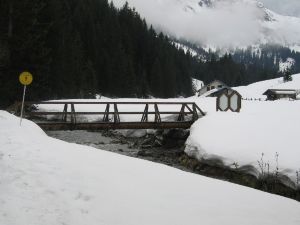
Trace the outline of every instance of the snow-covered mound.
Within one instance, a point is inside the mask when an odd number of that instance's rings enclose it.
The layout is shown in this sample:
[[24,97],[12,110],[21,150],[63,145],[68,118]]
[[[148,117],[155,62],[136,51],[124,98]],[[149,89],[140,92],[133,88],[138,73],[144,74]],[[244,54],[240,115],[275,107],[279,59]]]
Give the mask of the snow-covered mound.
[[295,201],[233,184],[188,173],[159,164],[123,156],[80,145],[70,144],[47,137],[35,124],[24,120],[21,128],[17,118],[3,111],[0,111],[0,214],[0,225],[51,225],[55,224],[76,225],[88,224],[93,225],[141,225],[168,225],[197,224],[201,223],[215,225],[241,224],[246,225],[261,224],[280,225],[284,224],[295,225],[300,224],[300,204]]
[[[283,83],[282,78],[255,83],[248,86],[234,88],[241,93],[244,98],[252,99],[254,101],[242,101],[242,108],[241,113],[221,112],[216,112],[215,108],[216,98],[200,98],[197,102],[208,114],[196,122],[191,129],[191,134],[186,144],[186,153],[200,160],[220,162],[226,166],[230,166],[234,168],[238,165],[238,169],[251,166],[253,170],[247,171],[259,175],[263,172],[258,162],[263,154],[263,160],[266,166],[270,166],[270,173],[274,173],[278,164],[280,173],[289,177],[292,182],[291,186],[297,185],[297,170],[300,174],[300,169],[299,134],[298,130],[300,126],[300,101],[279,100],[277,101],[258,101],[258,98],[266,98],[261,94],[270,88],[295,89],[300,89],[300,74],[292,76],[294,81]],[[264,171],[268,170],[265,166]],[[279,155],[277,160],[276,154]]]

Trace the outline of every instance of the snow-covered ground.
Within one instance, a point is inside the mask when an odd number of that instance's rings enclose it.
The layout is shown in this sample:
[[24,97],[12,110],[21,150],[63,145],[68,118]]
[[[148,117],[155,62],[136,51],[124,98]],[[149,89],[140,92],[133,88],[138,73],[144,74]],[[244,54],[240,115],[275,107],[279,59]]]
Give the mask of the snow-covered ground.
[[[243,86],[234,88],[236,90],[244,97],[242,98],[260,98],[265,100],[266,98],[267,97],[262,94],[268,89],[291,89],[300,90],[300,74],[297,74],[292,76],[294,81],[290,82],[283,82],[283,78],[280,78],[254,83],[247,86]],[[276,104],[280,104],[279,100],[278,102],[277,100]]]
[[41,129],[31,122],[24,120],[21,128],[18,118],[0,110],[0,225],[51,225],[55,224],[74,225],[91,224],[116,225],[120,224],[167,225],[197,224],[201,223],[213,225],[246,224],[282,225],[283,224],[296,225],[300,224],[300,206],[299,202],[241,186],[188,173],[166,166],[142,160],[127,157],[84,146],[68,143],[47,137]]
[[[277,165],[281,175],[287,175],[293,183],[297,185],[297,170],[300,174],[300,153],[299,149],[300,145],[299,138],[300,119],[299,115],[300,109],[300,101],[279,100],[277,101],[242,101],[242,108],[241,113],[223,112],[215,112],[215,98],[204,98],[198,100],[198,104],[208,112],[206,116],[198,120],[191,128],[191,134],[186,144],[186,153],[201,160],[220,162],[227,166],[242,168],[246,168],[250,172],[260,176],[262,172],[267,173],[268,167],[270,167],[270,173],[275,173]],[[282,78],[255,83],[248,86],[234,88],[241,93],[244,98],[266,98],[261,94],[270,88],[295,89],[300,89],[300,74],[293,76],[293,82],[282,83]],[[263,169],[259,164],[263,161],[264,163]]]
[[[258,162],[264,153],[263,159],[264,163],[270,166],[270,173],[274,172],[277,166],[278,161],[279,172],[283,175],[287,175],[295,186],[297,179],[296,172],[300,173],[300,155],[299,148],[300,146],[298,130],[300,126],[300,101],[279,100],[274,102],[268,101],[264,101],[266,97],[262,95],[268,88],[296,89],[300,89],[300,74],[293,76],[293,82],[283,83],[283,79],[281,78],[255,83],[248,86],[238,87],[234,88],[242,94],[243,98],[252,99],[261,99],[262,101],[250,101],[246,100],[242,101],[242,108],[241,113],[221,112],[216,112],[216,99],[208,97],[192,97],[185,99],[155,99],[156,102],[172,101],[176,102],[185,101],[195,102],[207,115],[196,122],[191,129],[191,134],[186,144],[186,153],[201,160],[208,160],[214,162],[221,162],[227,166],[238,167],[239,169],[248,168],[249,172],[259,175],[261,169]],[[143,106],[137,105],[128,107],[128,105],[119,105],[119,111],[143,111]],[[100,106],[77,105],[76,111],[99,111]],[[180,105],[164,105],[159,107],[160,111],[180,110]],[[64,106],[42,105],[39,110],[55,110],[62,111]],[[122,115],[121,121],[132,121],[141,120],[136,115]],[[148,100],[134,99],[115,99],[112,101],[155,101],[152,99]],[[89,120],[93,121],[101,119],[98,115],[80,118],[83,120]],[[103,98],[95,101],[108,101],[108,98]],[[166,121],[169,117],[162,117]]]

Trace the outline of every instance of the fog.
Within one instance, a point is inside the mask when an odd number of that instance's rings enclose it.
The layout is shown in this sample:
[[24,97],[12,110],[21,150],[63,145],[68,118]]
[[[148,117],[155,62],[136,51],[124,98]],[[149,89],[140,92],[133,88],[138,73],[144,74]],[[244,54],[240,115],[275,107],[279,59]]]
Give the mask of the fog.
[[[249,3],[245,6],[244,0],[236,1],[223,1],[216,3],[215,8],[202,8],[198,6],[199,0],[128,0],[130,7],[134,6],[141,16],[146,18],[147,22],[153,25],[157,30],[161,30],[177,38],[183,38],[198,44],[219,47],[229,47],[246,46],[270,39],[275,42],[290,42],[291,44],[300,41],[299,32],[293,33],[292,37],[287,37],[283,34],[270,35],[271,38],[264,36],[265,32],[273,33],[269,29],[274,27],[270,26],[262,26],[263,21],[265,16],[264,11],[257,7],[257,5]],[[124,4],[126,0],[113,0],[116,6],[120,7]],[[275,28],[284,32],[289,32],[289,25],[283,29],[280,26]],[[191,5],[195,10],[189,9]]]
[[300,0],[259,0],[265,4],[265,6],[279,13],[286,15],[292,16],[296,16],[300,17]]

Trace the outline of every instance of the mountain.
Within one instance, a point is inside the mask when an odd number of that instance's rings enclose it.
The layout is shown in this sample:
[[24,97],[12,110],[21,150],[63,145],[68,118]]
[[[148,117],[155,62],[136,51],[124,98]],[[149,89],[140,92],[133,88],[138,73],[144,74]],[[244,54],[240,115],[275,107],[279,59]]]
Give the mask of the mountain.
[[[158,29],[164,31],[178,39],[184,39],[202,46],[220,48],[244,47],[256,44],[278,44],[295,50],[300,51],[300,18],[296,17],[284,16],[267,9],[262,3],[256,0],[160,0],[145,1],[137,0],[127,0],[130,6],[135,7],[137,11]],[[124,5],[125,0],[112,0],[118,6]]]

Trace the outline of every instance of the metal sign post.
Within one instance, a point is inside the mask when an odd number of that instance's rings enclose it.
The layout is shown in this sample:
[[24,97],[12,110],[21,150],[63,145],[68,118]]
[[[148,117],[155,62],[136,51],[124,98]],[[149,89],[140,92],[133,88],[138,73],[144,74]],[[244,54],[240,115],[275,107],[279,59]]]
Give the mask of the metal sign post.
[[20,82],[23,86],[24,84],[23,94],[21,110],[20,121],[20,127],[22,123],[22,122],[24,106],[26,91],[26,87],[32,83],[33,79],[33,77],[31,73],[27,72],[24,72],[20,74],[19,79]]

